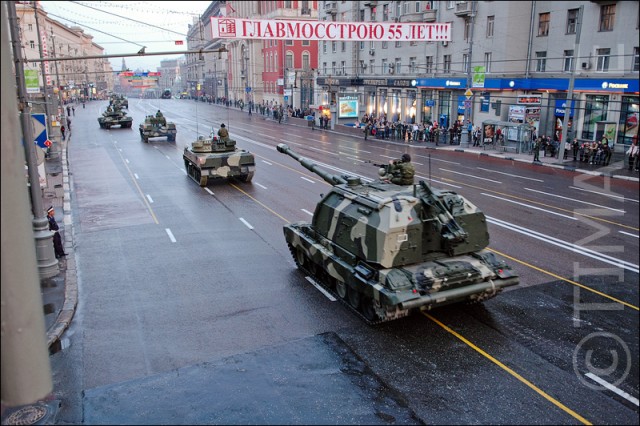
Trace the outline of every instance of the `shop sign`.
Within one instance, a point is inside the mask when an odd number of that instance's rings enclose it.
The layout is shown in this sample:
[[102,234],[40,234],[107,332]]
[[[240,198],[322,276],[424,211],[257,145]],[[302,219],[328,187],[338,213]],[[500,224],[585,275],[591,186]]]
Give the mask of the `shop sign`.
[[517,104],[528,104],[539,105],[542,103],[541,100],[541,96],[522,95],[517,97]]

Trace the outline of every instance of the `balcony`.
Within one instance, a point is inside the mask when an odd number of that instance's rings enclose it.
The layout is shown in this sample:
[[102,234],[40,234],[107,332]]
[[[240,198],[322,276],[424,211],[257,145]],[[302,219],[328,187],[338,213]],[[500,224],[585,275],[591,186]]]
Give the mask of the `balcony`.
[[456,3],[455,14],[457,16],[463,17],[465,16],[469,16],[472,12],[472,6],[473,2],[471,1],[466,1],[468,2],[464,2]]
[[436,20],[436,10],[427,10],[423,12],[423,21],[426,22],[435,22]]
[[417,12],[415,13],[409,13],[403,14],[399,17],[399,21],[402,22],[423,22],[423,13],[421,12]]
[[325,7],[325,11],[327,14],[336,15],[337,13],[337,3],[333,2],[335,3],[327,3]]
[[373,1],[369,0],[364,2],[364,6],[372,8],[377,6],[378,1]]

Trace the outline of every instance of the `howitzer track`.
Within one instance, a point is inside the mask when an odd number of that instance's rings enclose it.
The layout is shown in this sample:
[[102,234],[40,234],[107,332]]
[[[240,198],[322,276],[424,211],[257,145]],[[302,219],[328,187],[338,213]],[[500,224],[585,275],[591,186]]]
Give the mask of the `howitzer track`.
[[[367,324],[371,326],[376,326],[382,323],[393,321],[390,319],[383,319],[371,320],[359,309],[353,306],[355,297],[361,299],[361,296],[354,297],[352,292],[351,301],[349,299],[349,289],[343,286],[340,292],[338,282],[331,284],[331,278],[299,251],[289,244],[288,245],[289,250],[298,269],[310,276],[314,281],[350,311]],[[365,308],[367,301],[363,300],[359,300],[358,306]],[[343,294],[341,296],[338,291]]]

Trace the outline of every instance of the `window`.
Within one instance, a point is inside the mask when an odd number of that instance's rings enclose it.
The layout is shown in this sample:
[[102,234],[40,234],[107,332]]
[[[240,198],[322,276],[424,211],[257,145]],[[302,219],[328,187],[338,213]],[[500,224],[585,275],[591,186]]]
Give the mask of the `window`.
[[346,75],[347,74],[346,69],[346,61],[341,61],[341,71],[342,75]]
[[548,13],[543,13],[539,14],[539,19],[538,36],[548,36],[549,31],[550,17],[550,13],[546,12]]
[[[402,41],[396,40],[394,43],[394,47],[397,48],[401,48],[402,46]],[[413,40],[411,43],[410,41],[410,45],[414,45],[415,45]]]
[[302,46],[310,46],[310,40],[302,40]]
[[308,53],[303,53],[302,58],[302,65],[303,69],[308,70],[310,67],[310,57]]
[[466,19],[464,25],[464,34],[463,39],[466,41],[468,41],[470,37],[471,20],[470,19]]
[[563,55],[564,59],[563,71],[566,72],[571,72],[572,68],[572,64],[574,60],[574,51],[572,50],[565,50]]
[[389,21],[389,6],[390,5],[386,4],[384,5],[383,6],[382,17],[382,21]]
[[401,8],[401,4],[400,2],[396,2],[395,17],[398,18],[402,15]]
[[403,7],[403,14],[407,14],[410,13],[409,6],[409,2],[405,2],[407,1],[403,2],[402,1]]
[[469,55],[467,54],[463,54],[463,71],[466,72],[468,71],[469,61]]
[[327,75],[327,63],[325,62],[323,62],[322,67],[322,73],[323,75]]
[[487,20],[486,37],[488,38],[493,37],[494,33],[495,16],[489,16],[488,15]]
[[363,59],[359,61],[360,74],[364,74],[366,69],[366,65]]
[[577,22],[579,11],[579,9],[571,9],[569,10],[568,11],[567,18],[567,22],[566,33],[569,34],[575,34],[577,30]]
[[608,48],[596,49],[597,55],[597,71],[603,72],[607,72],[609,68],[610,54],[610,49]]
[[387,74],[389,72],[389,68],[388,63],[386,59],[383,59],[382,62],[382,72],[383,74]]
[[597,121],[607,121],[608,104],[609,98],[607,95],[586,95],[582,138],[585,139],[593,140]]
[[399,74],[402,72],[401,68],[402,66],[401,59],[399,58],[395,58],[395,71],[398,75]]
[[490,52],[486,52],[484,56],[484,61],[485,71],[486,73],[490,73],[491,71],[492,53]]
[[337,51],[337,43],[336,41],[332,41],[332,53],[336,53]]
[[383,41],[382,44],[382,49],[387,49],[388,46],[388,42],[387,41]]
[[425,64],[426,73],[433,73],[433,56],[427,56],[426,59],[426,66]]
[[455,3],[457,2],[454,1],[447,1],[447,9],[453,9],[455,7]]
[[34,49],[35,48],[35,44],[34,41],[29,41],[29,45],[31,49]]
[[633,63],[632,67],[632,71],[639,71],[640,69],[640,51],[639,47],[634,47]]
[[334,76],[335,75],[337,70],[336,67],[336,63],[334,60],[332,63],[332,68],[331,72]]
[[370,74],[374,74],[375,66],[375,61],[376,60],[373,59],[369,60],[369,72]]
[[420,1],[414,1],[414,12],[420,12]]
[[364,50],[365,48],[365,43],[364,41],[360,41],[359,44],[359,48],[360,50]]
[[33,31],[33,24],[28,24],[28,31]]
[[293,40],[285,40],[285,45],[288,46],[293,46],[294,42],[293,44]]
[[346,52],[346,43],[345,41],[341,41],[341,52]]
[[539,72],[545,72],[546,70],[546,57],[547,55],[546,51],[544,52],[536,52],[536,59],[537,57],[536,66],[536,71]]
[[293,68],[293,54],[289,53],[286,54],[285,64],[285,68]]
[[409,73],[415,73],[417,72],[416,65],[416,57],[410,57],[409,60]]
[[327,54],[327,41],[323,41],[322,44],[323,44],[322,49],[323,53]]
[[605,5],[601,6],[600,26],[599,29],[601,31],[612,31],[614,27],[615,11],[615,3],[610,5]]
[[445,72],[446,73],[451,71],[451,62],[452,58],[451,55],[444,55],[443,60],[443,72]]
[[359,22],[364,22],[365,18],[365,13],[364,9],[361,9],[359,12]]

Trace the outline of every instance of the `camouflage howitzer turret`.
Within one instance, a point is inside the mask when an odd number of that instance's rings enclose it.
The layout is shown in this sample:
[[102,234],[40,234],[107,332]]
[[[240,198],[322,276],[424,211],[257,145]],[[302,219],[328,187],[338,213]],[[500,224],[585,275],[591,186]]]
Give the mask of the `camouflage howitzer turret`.
[[144,122],[139,125],[139,129],[141,138],[144,142],[148,142],[149,138],[158,137],[167,137],[167,140],[171,142],[175,141],[177,132],[175,123],[171,122],[167,122],[165,116],[158,117],[151,115],[147,115]]
[[121,109],[113,106],[109,106],[107,109],[98,120],[100,127],[103,128],[108,129],[114,126],[120,125],[121,128],[132,128],[133,118],[129,116]]
[[209,179],[234,178],[246,182],[251,182],[255,169],[255,158],[250,152],[236,148],[236,141],[229,139],[224,141],[212,132],[209,138],[200,137],[197,141],[191,143],[191,147],[185,145],[183,156],[187,173],[191,178],[202,186],[206,186]]
[[387,321],[406,316],[416,310],[425,310],[444,305],[463,302],[481,302],[497,295],[504,287],[517,285],[520,279],[506,264],[487,249],[489,238],[485,215],[466,199],[451,191],[432,189],[424,180],[414,185],[402,186],[378,180],[364,184],[359,177],[332,175],[320,169],[318,165],[294,152],[286,144],[278,144],[277,150],[294,158],[307,169],[317,174],[334,187],[317,204],[311,223],[299,222],[284,226],[285,238],[297,266],[314,276],[316,280],[331,290],[372,323]]

